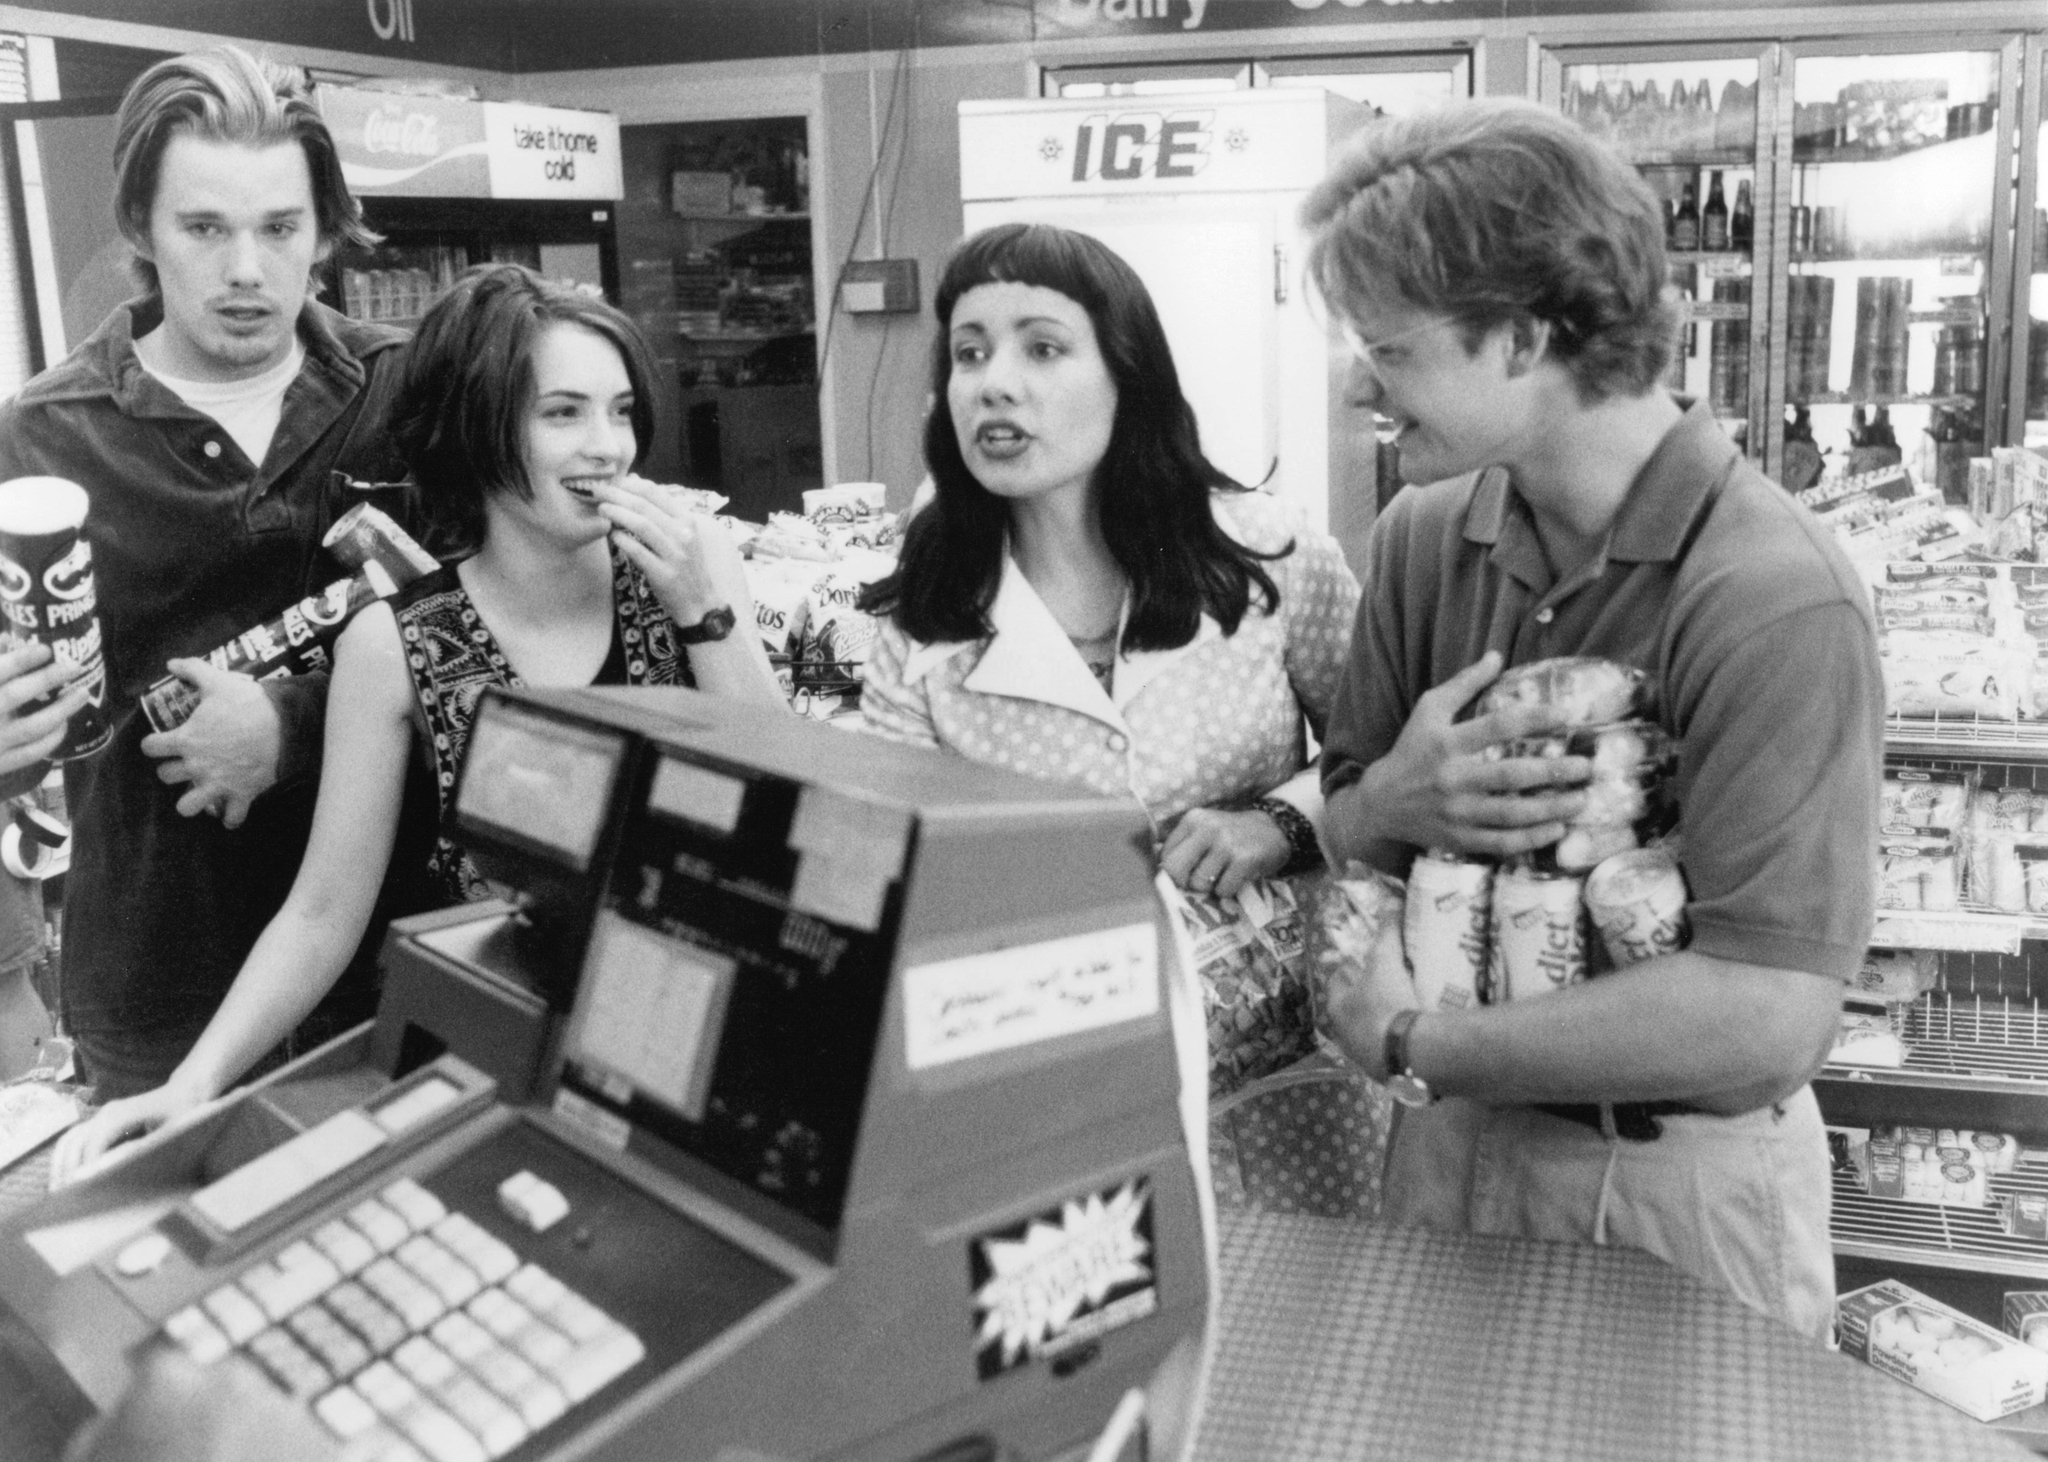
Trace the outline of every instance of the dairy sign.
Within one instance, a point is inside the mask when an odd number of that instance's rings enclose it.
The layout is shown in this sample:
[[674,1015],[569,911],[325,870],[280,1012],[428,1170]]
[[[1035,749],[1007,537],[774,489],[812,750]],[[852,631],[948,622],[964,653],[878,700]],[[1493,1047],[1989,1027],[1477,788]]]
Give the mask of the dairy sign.
[[1318,180],[1316,161],[1325,155],[1320,98],[1305,91],[1208,97],[1162,103],[1141,98],[1050,102],[964,102],[960,110],[963,199],[1084,195],[1101,192],[1236,192],[1302,189]]
[[403,95],[322,85],[315,97],[336,143],[346,181],[358,195],[538,199],[616,199],[622,195],[618,123],[610,114],[504,103],[481,103],[445,97]]

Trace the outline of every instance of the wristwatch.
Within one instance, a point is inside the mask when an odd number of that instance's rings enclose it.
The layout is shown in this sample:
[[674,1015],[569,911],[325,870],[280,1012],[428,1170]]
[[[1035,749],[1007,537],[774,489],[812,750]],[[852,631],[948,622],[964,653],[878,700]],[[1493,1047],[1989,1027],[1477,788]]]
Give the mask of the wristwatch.
[[1405,1106],[1420,1107],[1430,1105],[1436,1099],[1426,1081],[1414,1074],[1410,1066],[1408,1047],[1410,1033],[1421,1012],[1413,1007],[1397,1013],[1387,1027],[1384,1040],[1384,1052],[1388,1075],[1387,1083],[1390,1093],[1397,1102]]
[[677,627],[676,636],[680,643],[690,645],[723,640],[732,632],[736,623],[736,615],[730,605],[723,605],[709,611],[695,626]]

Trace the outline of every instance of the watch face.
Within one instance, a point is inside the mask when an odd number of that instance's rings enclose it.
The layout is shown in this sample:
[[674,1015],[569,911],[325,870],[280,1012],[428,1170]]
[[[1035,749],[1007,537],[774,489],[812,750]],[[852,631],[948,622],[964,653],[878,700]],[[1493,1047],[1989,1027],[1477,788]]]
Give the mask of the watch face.
[[1406,1106],[1415,1107],[1428,1106],[1434,1099],[1426,1082],[1419,1078],[1403,1073],[1390,1074],[1387,1084],[1390,1093],[1396,1102]]
[[696,644],[724,639],[730,634],[736,623],[736,614],[730,606],[723,606],[707,613],[697,625],[677,630],[678,637],[684,644]]

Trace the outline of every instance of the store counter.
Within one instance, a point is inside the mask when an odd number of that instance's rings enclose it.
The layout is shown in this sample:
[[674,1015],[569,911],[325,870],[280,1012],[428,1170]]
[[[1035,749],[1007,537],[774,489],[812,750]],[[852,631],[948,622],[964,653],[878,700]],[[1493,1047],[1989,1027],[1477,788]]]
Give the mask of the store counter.
[[[1712,1462],[1741,1458],[1920,1462],[2030,1455],[1988,1428],[1858,1363],[1815,1349],[1735,1302],[1636,1252],[1459,1236],[1226,1208],[1221,1217],[1220,1342],[1195,1455],[1199,1462],[1390,1458]],[[0,1453],[23,1462],[56,1462],[72,1418],[52,1415],[38,1403],[4,1351],[0,1351]],[[48,1161],[41,1155],[0,1176],[0,1219],[41,1195]]]
[[1637,1251],[1430,1233],[1298,1216],[1225,1210],[1222,1221],[1219,1347],[1196,1453],[1199,1462],[1388,1458],[1583,1462],[1737,1458],[1912,1462],[2031,1455],[1996,1432],[1872,1369],[1809,1345],[1768,1319]]

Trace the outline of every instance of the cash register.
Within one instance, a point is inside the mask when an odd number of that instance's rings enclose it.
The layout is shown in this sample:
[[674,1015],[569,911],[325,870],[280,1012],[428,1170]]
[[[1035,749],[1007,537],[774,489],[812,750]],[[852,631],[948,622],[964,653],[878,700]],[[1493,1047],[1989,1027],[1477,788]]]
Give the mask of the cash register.
[[[239,1353],[331,1429],[350,1460],[703,1459],[707,1462],[985,1462],[1082,1456],[1112,1414],[1187,1387],[1207,1329],[1210,1279],[1171,1018],[1177,967],[1138,808],[684,690],[486,693],[447,825],[507,898],[394,923],[384,946],[385,990],[376,1019],[38,1203],[0,1228],[0,1292],[40,1383],[102,1408],[121,1392],[145,1347],[167,1344],[210,1366]],[[1178,1451],[1187,1413],[1154,1403],[1151,1456]]]

